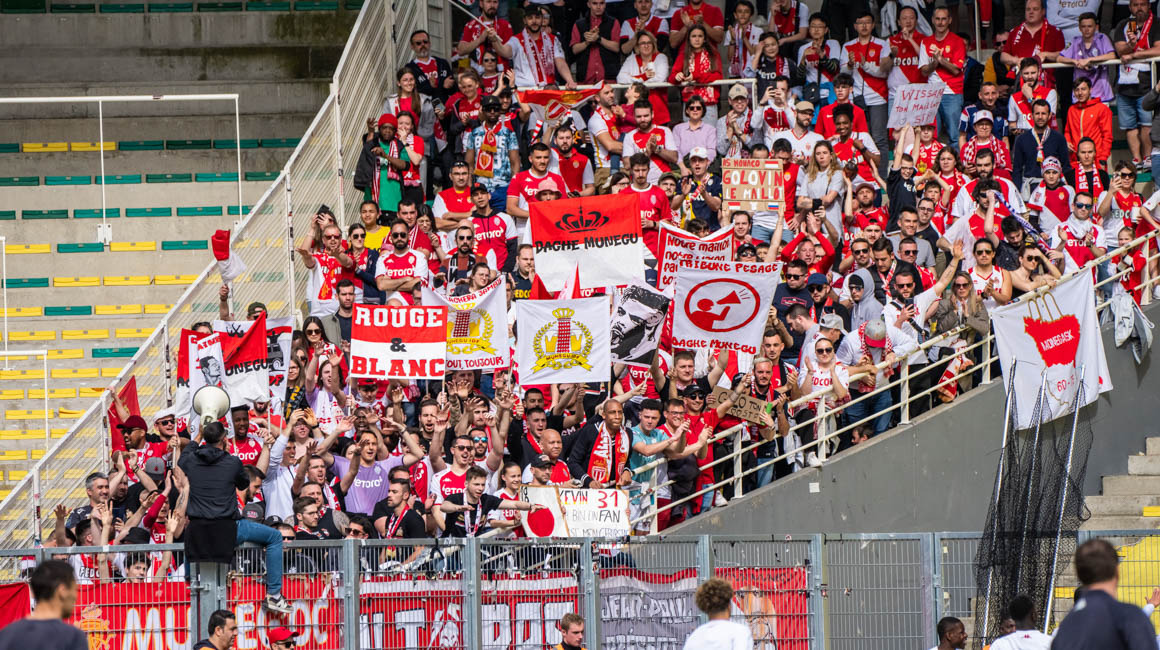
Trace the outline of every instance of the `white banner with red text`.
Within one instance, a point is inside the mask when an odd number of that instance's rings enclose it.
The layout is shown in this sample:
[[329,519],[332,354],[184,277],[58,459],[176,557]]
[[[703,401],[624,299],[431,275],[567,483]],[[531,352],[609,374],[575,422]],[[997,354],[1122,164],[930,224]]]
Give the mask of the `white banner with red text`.
[[541,510],[523,515],[523,530],[530,537],[586,537],[613,538],[631,535],[629,520],[629,498],[625,491],[614,489],[578,489],[554,487],[526,487],[522,489],[522,500],[544,506]]
[[424,305],[431,306],[442,305],[448,308],[446,367],[447,371],[506,368],[509,364],[509,350],[505,278],[501,275],[484,288],[461,296],[443,296],[435,292],[425,280],[422,286],[422,300]]
[[447,350],[447,306],[384,306],[355,304],[352,318],[350,360],[350,375],[355,378],[390,379],[426,379],[443,380]]
[[656,288],[672,298],[673,289],[678,269],[683,265],[687,265],[693,258],[727,261],[732,258],[732,228],[727,226],[701,239],[678,227],[662,221],[659,228],[657,278]]
[[252,321],[213,321],[213,329],[221,337],[223,358],[225,366],[224,388],[230,396],[231,406],[247,405],[257,401],[269,401],[270,383],[268,368],[268,349],[266,315],[263,311],[258,318]]
[[[1020,300],[990,311],[1000,363],[1005,381],[1015,373],[1014,388],[1018,430],[1033,426],[1041,382],[1046,393],[1042,402],[1041,423],[1071,413],[1078,386],[1083,385],[1084,392],[1080,407],[1096,401],[1099,394],[1111,390],[1112,386],[1096,312],[1094,283],[1092,273],[1080,273],[1037,298]],[[1069,314],[1062,311],[1061,305],[1067,306]]]
[[675,286],[676,299],[670,309],[673,314],[673,331],[672,348],[677,349],[723,348],[747,354],[756,354],[766,323],[768,311],[777,283],[777,264],[718,261],[695,258],[679,269]]
[[609,298],[604,296],[583,299],[559,300],[523,300],[516,303],[516,321],[518,325],[516,355],[520,382],[524,385],[582,382],[608,382],[610,370],[610,335]]

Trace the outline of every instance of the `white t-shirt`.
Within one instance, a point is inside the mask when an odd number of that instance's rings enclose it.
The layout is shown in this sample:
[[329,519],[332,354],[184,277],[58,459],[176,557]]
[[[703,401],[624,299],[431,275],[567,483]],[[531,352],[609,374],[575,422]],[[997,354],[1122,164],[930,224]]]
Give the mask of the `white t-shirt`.
[[540,35],[541,39],[535,42],[526,32],[522,32],[524,39],[523,44],[517,35],[510,38],[505,44],[513,50],[513,67],[516,79],[516,86],[523,88],[532,87],[543,88],[544,82],[537,78],[537,73],[533,68],[533,63],[528,57],[529,53],[536,52],[539,47],[550,48],[553,61],[549,70],[541,70],[541,74],[548,74],[562,85],[563,79],[558,79],[559,75],[554,62],[555,59],[564,59],[564,53],[560,41],[552,34],[542,30]]
[[800,138],[794,133],[792,129],[774,132],[768,135],[765,142],[771,151],[773,143],[782,138],[786,139],[791,144],[793,156],[802,156],[809,160],[812,156],[815,145],[819,142],[825,139],[815,131],[809,130]]
[[992,650],[1048,650],[1052,643],[1052,637],[1037,630],[1019,630],[995,640],[990,646]]
[[[931,305],[938,300],[939,296],[932,287],[914,296],[913,303],[916,313],[912,320],[920,326],[926,328],[926,316]],[[892,300],[883,307],[883,315],[888,327],[894,328],[900,311]],[[928,360],[923,352],[916,351],[909,356],[908,363],[912,366],[926,364]],[[918,334],[909,322],[904,322],[900,328],[902,333],[918,342]]]
[[752,650],[754,643],[751,630],[748,626],[736,622],[725,620],[712,620],[703,624],[694,630],[687,639],[683,647],[684,650]]

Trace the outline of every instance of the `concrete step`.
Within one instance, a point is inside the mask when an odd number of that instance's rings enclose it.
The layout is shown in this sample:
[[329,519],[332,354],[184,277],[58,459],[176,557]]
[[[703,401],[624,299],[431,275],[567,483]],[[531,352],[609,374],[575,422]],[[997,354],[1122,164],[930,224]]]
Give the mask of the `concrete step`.
[[1146,455],[1160,455],[1160,437],[1150,437],[1146,439]]
[[[135,252],[123,253],[106,251],[102,253],[85,253],[42,255],[10,255],[8,272],[12,278],[43,277],[118,276],[145,275],[155,276],[159,274],[173,275],[198,274],[212,261],[212,255],[208,250]],[[207,239],[215,228],[229,228],[232,223],[226,219],[214,217],[190,225],[174,219],[175,226],[180,223],[183,230],[198,230],[189,238]],[[116,220],[111,220],[115,241],[162,241],[161,237],[170,238],[169,234],[159,234],[155,237],[129,231]],[[45,299],[34,294],[48,289],[34,289],[12,288],[10,301],[23,300],[48,304]],[[89,242],[95,238],[96,224],[88,224],[72,234]],[[62,287],[61,290],[72,291],[73,287]],[[76,298],[71,294],[64,294],[66,298]],[[56,275],[64,273],[75,274],[70,276]],[[45,236],[45,242],[55,241]],[[173,236],[178,239],[183,232]]]
[[[192,173],[237,172],[237,150],[180,150],[124,151],[105,151],[105,174]],[[0,176],[15,176],[80,175],[97,176],[101,174],[100,152],[66,152],[62,153],[22,153],[0,154]],[[280,171],[293,149],[259,148],[241,150],[242,171]],[[158,118],[171,120],[172,129],[183,128],[181,139],[195,139],[197,133],[209,133],[217,135],[219,131],[183,130],[184,119]],[[77,132],[73,141],[98,141],[98,136],[88,129]],[[218,139],[233,139],[232,122],[218,122],[221,131],[230,130],[229,135],[223,135]],[[300,137],[307,125],[303,126],[286,137]],[[10,134],[15,133],[0,127],[0,132]],[[96,120],[89,120],[95,130]],[[220,116],[210,119],[225,120]],[[33,143],[41,140],[25,140]],[[18,136],[8,135],[14,140]],[[121,139],[143,139],[129,137]]]
[[[17,307],[57,305],[98,304],[110,305],[125,304],[172,304],[183,294],[187,287],[182,285],[148,285],[142,286],[55,287],[40,289],[14,289],[9,291],[9,305]],[[167,263],[165,270],[178,274],[184,272],[193,272],[191,268],[169,268]],[[14,319],[9,319],[10,329]]]
[[1133,455],[1128,458],[1128,471],[1130,475],[1145,476],[1160,476],[1160,456]]
[[1114,516],[1093,516],[1080,527],[1084,530],[1148,530],[1160,528],[1160,518],[1137,516],[1118,515]]
[[[256,78],[243,81],[176,81],[159,83],[132,81],[104,82],[56,82],[8,84],[4,90],[6,97],[157,95],[239,93],[239,110],[244,113],[316,113],[327,97],[331,77],[312,79],[286,80],[268,80]],[[232,107],[232,101],[214,101],[120,102],[105,104],[105,115],[110,117],[216,115],[221,114],[223,104]],[[94,117],[99,114],[96,102],[62,104],[38,104],[30,111],[27,104],[7,104],[0,107],[0,120],[13,115],[21,118],[37,115],[47,118],[74,117]],[[180,129],[179,121],[174,128]]]
[[1100,495],[1085,498],[1085,502],[1093,516],[1107,516],[1126,515],[1139,516],[1142,512],[1144,507],[1160,505],[1160,496],[1136,495]]
[[[0,41],[13,50],[43,49],[46,44],[64,44],[96,50],[124,48],[239,47],[289,43],[297,45],[342,46],[358,13],[352,11],[279,13],[253,12],[167,14],[76,14],[7,15],[0,23]],[[0,81],[7,71],[0,71]]]
[[1160,494],[1160,476],[1138,476],[1117,475],[1102,477],[1102,495],[1143,495]]
[[[122,208],[122,219],[127,219],[124,212],[125,208],[228,206],[238,204],[238,184],[234,182],[191,183],[148,183],[104,186],[106,206]],[[5,188],[5,208],[20,211],[70,208],[70,212],[77,208],[100,209],[102,204],[102,185],[56,186],[14,187]],[[271,184],[267,181],[243,181],[241,185],[243,205],[253,205]],[[223,214],[229,211],[223,208]]]
[[[221,102],[218,115],[188,116],[177,122],[170,118],[154,117],[119,118],[107,116],[103,124],[105,141],[172,139],[235,139],[234,114],[232,104]],[[45,119],[38,116],[24,118],[12,118],[0,121],[0,131],[9,134],[17,134],[22,142],[53,142],[65,140],[98,142],[100,136],[98,120],[90,118],[69,118]],[[240,116],[241,138],[288,138],[301,137],[315,113],[287,113],[283,114],[244,114]],[[162,171],[149,168],[150,174]]]

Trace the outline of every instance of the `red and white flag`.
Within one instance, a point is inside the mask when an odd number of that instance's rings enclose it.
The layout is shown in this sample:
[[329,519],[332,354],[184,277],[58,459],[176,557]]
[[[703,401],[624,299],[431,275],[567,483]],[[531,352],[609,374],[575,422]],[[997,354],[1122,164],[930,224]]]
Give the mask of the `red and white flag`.
[[292,335],[294,325],[293,316],[280,318],[268,319],[266,331],[267,361],[269,375],[270,413],[281,413],[283,400],[285,392],[285,377],[290,361]]
[[239,276],[246,272],[247,268],[241,258],[233,252],[230,243],[230,230],[218,230],[211,236],[211,246],[217,265],[223,283],[229,283]]
[[[1079,407],[1096,401],[1100,393],[1110,391],[1112,386],[1095,306],[1094,280],[1091,273],[1079,273],[1036,299],[1025,298],[990,311],[1001,367],[1005,378],[1015,377],[1014,386],[1018,430],[1034,426],[1033,416],[1038,400],[1043,410],[1042,423],[1070,413],[1080,384],[1085,390]],[[1042,382],[1048,394],[1040,402],[1038,393]],[[1060,309],[1061,304],[1067,306],[1067,313]]]
[[423,305],[431,306],[442,305],[448,307],[446,369],[450,371],[506,368],[509,364],[508,325],[504,277],[500,276],[485,288],[460,296],[445,297],[435,292],[425,280],[422,285]]
[[536,115],[537,119],[549,122],[558,122],[587,103],[600,92],[601,86],[596,88],[572,90],[560,89],[542,89],[518,91],[517,95],[520,104],[529,107]]
[[627,285],[635,278],[644,278],[644,246],[641,232],[639,199],[633,194],[615,194],[530,203],[530,230],[536,258],[536,273],[549,291],[559,291],[578,266],[582,288],[589,288]]
[[665,222],[660,222],[658,244],[657,289],[672,297],[673,293],[672,287],[680,266],[685,265],[695,257],[703,259],[727,261],[732,258],[731,243],[732,228],[727,226],[701,239],[678,227]]
[[378,379],[429,379],[440,380],[444,378],[447,349],[447,306],[384,306],[355,304],[351,332],[350,364],[351,376]]
[[269,401],[269,382],[266,316],[264,312],[254,321],[227,321],[215,320],[212,325],[221,338],[222,353],[225,369],[223,387],[230,396],[231,406],[248,405],[256,401]]
[[676,299],[670,309],[673,316],[672,347],[690,349],[723,348],[749,354],[756,354],[764,331],[769,308],[776,288],[778,265],[773,263],[752,263],[709,260],[694,258],[678,270],[675,286]]
[[517,344],[517,356],[520,380],[523,385],[532,385],[565,382],[599,382],[608,381],[611,363],[609,303],[607,296],[582,299],[562,300],[523,300],[516,303],[516,321],[519,325]]

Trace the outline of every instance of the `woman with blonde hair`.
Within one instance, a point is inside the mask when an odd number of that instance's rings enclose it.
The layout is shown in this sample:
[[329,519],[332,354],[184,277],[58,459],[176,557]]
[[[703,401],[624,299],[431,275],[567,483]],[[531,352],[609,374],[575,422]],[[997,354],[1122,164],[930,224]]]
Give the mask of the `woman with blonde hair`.
[[827,220],[840,232],[842,220],[841,208],[845,185],[842,169],[830,143],[824,140],[816,143],[806,168],[804,178],[804,186],[799,188],[798,195],[821,201],[822,206],[825,210]]

